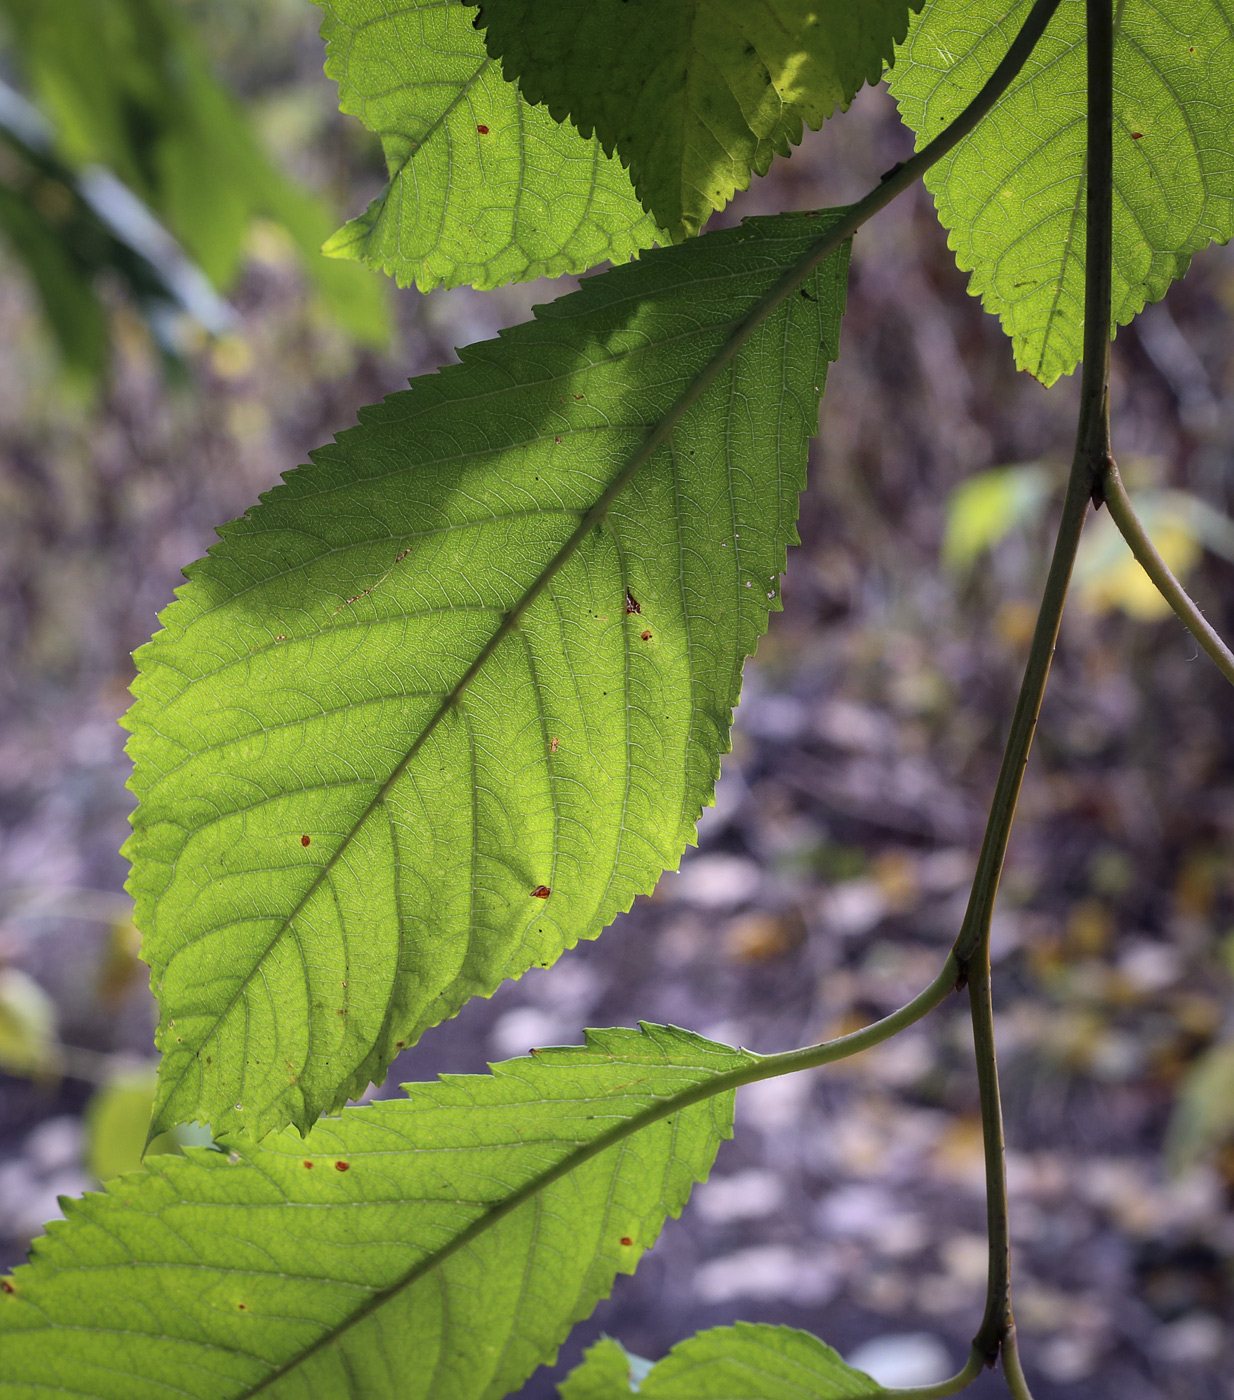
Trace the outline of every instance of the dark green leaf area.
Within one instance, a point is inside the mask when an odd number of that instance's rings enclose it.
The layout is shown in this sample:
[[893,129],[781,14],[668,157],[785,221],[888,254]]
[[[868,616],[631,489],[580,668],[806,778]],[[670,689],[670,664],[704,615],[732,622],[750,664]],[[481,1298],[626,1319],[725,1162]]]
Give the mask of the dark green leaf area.
[[[1011,88],[974,132],[925,176],[960,267],[971,273],[970,290],[997,314],[1014,343],[1016,363],[1048,385],[1074,368],[1082,352],[1085,228],[1085,6],[1082,0],[1063,0],[1041,41]],[[1186,271],[1192,253],[1234,234],[1234,150],[1227,117],[1234,92],[1234,17],[1219,0],[1127,0],[1116,7],[1114,151],[1113,312],[1114,325],[1126,324]],[[924,145],[962,110],[1000,60],[1030,9],[1030,0],[933,0],[913,25],[889,81],[904,119]]]
[[140,652],[130,750],[136,762],[132,890],[161,1013],[159,1127],[191,1119],[259,1134],[294,1121],[302,1129],[382,1076],[397,1051],[473,997],[593,936],[678,861],[712,792],[747,657],[778,600],[828,360],[836,354],[848,255],[844,248],[773,312],[594,525],[580,524],[656,423],[732,336],[736,323],[824,231],[831,216],[791,215],[753,221],[598,276],[499,339],[462,350],[462,362],[389,397],[229,528],[163,616],[165,630]]
[[274,1135],[262,1145],[224,1140],[222,1153],[190,1148],[187,1157],[163,1157],[74,1203],[0,1291],[0,1397],[6,1400],[91,1396],[99,1400],[238,1400],[255,1395],[280,1400],[495,1400],[518,1387],[641,1256],[710,1168],[720,1141],[731,1134],[731,1089],[648,1123],[646,1119],[717,1076],[747,1067],[754,1057],[673,1028],[591,1032],[586,1047],[550,1050],[495,1066],[492,1074],[405,1086],[409,1100],[379,1102],[320,1123],[304,1141],[291,1132]]
[[360,260],[422,290],[468,283],[479,287],[585,270],[603,261],[623,262],[658,238],[654,221],[643,211],[625,169],[598,142],[554,121],[545,109],[528,104],[488,55],[465,6],[433,0],[320,0],[326,12],[322,33],[327,42],[327,74],[338,81],[340,105],[381,137],[391,181],[370,207],[326,242],[327,253]]
[[562,1400],[621,1400],[637,1393],[644,1400],[853,1400],[887,1393],[867,1375],[846,1365],[834,1350],[806,1332],[782,1326],[738,1322],[732,1326],[706,1330],[676,1345],[663,1360],[653,1365],[628,1353],[612,1338],[603,1338],[592,1346],[559,1388]]
[[676,239],[696,232],[706,219],[801,138],[804,123],[816,128],[839,106],[846,107],[863,82],[877,82],[908,25],[910,0],[671,0],[481,0],[477,21],[488,49],[531,102],[543,102],[558,121],[570,120],[586,135],[595,134],[626,163],[643,203]]

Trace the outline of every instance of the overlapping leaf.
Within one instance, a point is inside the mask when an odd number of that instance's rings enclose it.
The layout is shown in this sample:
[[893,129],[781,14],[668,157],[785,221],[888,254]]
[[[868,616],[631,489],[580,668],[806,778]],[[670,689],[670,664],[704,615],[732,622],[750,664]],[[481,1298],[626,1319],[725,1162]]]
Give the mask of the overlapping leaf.
[[544,102],[557,120],[571,119],[585,135],[595,134],[628,165],[638,193],[663,228],[677,238],[696,232],[706,218],[801,138],[803,122],[817,128],[837,105],[846,106],[863,82],[876,82],[908,24],[909,0],[672,0],[481,0],[476,24],[484,29],[486,46],[531,101]]
[[584,270],[603,261],[623,262],[657,240],[656,224],[641,208],[625,169],[599,145],[523,99],[516,86],[505,81],[471,22],[474,13],[456,0],[319,0],[326,12],[327,73],[339,83],[340,106],[381,136],[391,182],[362,216],[351,221],[325,244],[327,253],[360,260],[422,290],[467,283],[481,287]]
[[163,617],[165,631],[139,653],[138,701],[130,715],[138,806],[130,847],[138,921],[161,1007],[159,1128],[190,1118],[260,1133],[292,1121],[303,1127],[382,1076],[397,1051],[465,1002],[599,931],[678,859],[712,790],[747,656],[777,601],[828,358],[835,356],[848,253],[836,254],[764,322],[602,517],[581,524],[649,431],[731,337],[736,323],[824,231],[830,216],[793,215],[753,221],[598,276],[498,340],[464,349],[461,363],[388,398],[227,530]]
[[[1048,384],[1074,368],[1082,351],[1085,229],[1085,7],[1081,0],[1064,0],[1017,81],[971,136],[926,175],[960,267],[972,274],[970,288],[999,317],[1014,342],[1017,364]],[[1234,96],[1234,15],[1222,0],[1127,0],[1116,7],[1113,274],[1114,323],[1125,324],[1186,271],[1191,254],[1234,233],[1234,145],[1230,138],[1229,108]],[[930,0],[899,52],[890,81],[902,115],[924,145],[966,105],[1001,58],[1028,12],[1030,0]]]
[[732,1088],[686,1108],[677,1098],[756,1059],[671,1027],[591,1032],[586,1048],[550,1050],[494,1067],[494,1073],[406,1086],[410,1101],[379,1102],[318,1125],[305,1141],[285,1132],[259,1146],[238,1142],[150,1161],[150,1172],[118,1178],[105,1192],[76,1201],[0,1291],[0,1398],[15,1400],[89,1395],[97,1400],[233,1400],[260,1395],[267,1400],[498,1400],[554,1355],[572,1323],[588,1315],[621,1271],[628,1274],[709,1169],[720,1141],[731,1134]]
[[630,1354],[613,1339],[604,1337],[590,1348],[559,1389],[563,1400],[622,1400],[637,1393],[644,1400],[854,1400],[886,1394],[868,1375],[847,1366],[833,1349],[806,1332],[782,1326],[738,1322],[733,1326],[706,1330],[676,1345],[665,1358],[654,1365]]

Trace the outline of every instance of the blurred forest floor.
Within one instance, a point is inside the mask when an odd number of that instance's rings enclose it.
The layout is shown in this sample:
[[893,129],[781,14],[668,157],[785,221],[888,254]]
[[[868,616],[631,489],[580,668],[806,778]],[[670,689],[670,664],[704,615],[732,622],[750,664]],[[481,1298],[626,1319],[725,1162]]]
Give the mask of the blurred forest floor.
[[[599,939],[468,1009],[401,1058],[390,1084],[578,1038],[584,1026],[666,1020],[768,1052],[853,1028],[905,1001],[932,978],[957,928],[1045,571],[1049,521],[1028,514],[964,575],[939,563],[950,493],[973,472],[1037,462],[1061,488],[1074,429],[1075,384],[1047,391],[1014,370],[1000,329],[966,293],[924,190],[905,196],[858,235],[840,362],[831,373],[781,613],[750,666],[715,810],[704,814],[698,851]],[[1230,1034],[1234,923],[1234,697],[1179,625],[1101,609],[1093,590],[1069,608],[996,918],[995,949],[1020,1326],[1037,1400],[1232,1400],[1234,1387],[1234,1148],[1226,1143],[1171,1173],[1162,1154],[1179,1086],[1200,1054]],[[399,296],[400,341],[387,357],[356,352],[316,309],[276,228],[257,226],[236,306],[241,328],[169,377],[129,311],[116,307],[114,376],[94,403],[59,380],[27,286],[0,266],[0,961],[48,992],[82,1078],[0,1076],[0,1263],[15,1263],[62,1193],[89,1188],[81,1116],[109,1057],[151,1058],[152,1007],[121,894],[129,797],[120,728],[135,649],[212,533],[373,400],[556,295],[551,285]],[[959,997],[904,1036],[851,1062],[742,1091],[738,1134],[679,1222],[562,1352],[568,1362],[602,1329],[653,1358],[693,1330],[738,1317],[789,1322],[919,1380],[947,1354],[956,1369],[979,1317],[985,1273],[980,1135],[966,1011]],[[1115,448],[1133,485],[1180,488],[1234,515],[1234,255],[1217,248],[1114,345]],[[355,213],[381,183],[380,157],[361,131],[337,118],[309,5],[221,6],[208,31],[218,61],[289,168]],[[782,162],[723,218],[854,199],[909,148],[881,90]],[[1189,577],[1201,605],[1228,637],[1234,629],[1234,567],[1205,554]],[[538,1373],[526,1393],[550,1396],[553,1375]]]

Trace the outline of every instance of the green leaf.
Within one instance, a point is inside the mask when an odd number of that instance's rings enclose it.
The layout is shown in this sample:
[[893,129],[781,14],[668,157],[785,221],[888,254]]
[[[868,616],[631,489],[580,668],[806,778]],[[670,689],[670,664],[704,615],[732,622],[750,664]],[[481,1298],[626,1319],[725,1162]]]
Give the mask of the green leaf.
[[743,666],[778,598],[828,359],[836,354],[848,250],[833,256],[758,327],[653,457],[594,519],[589,514],[653,427],[733,336],[735,324],[826,229],[831,216],[762,218],[602,274],[494,341],[461,350],[462,362],[385,400],[228,528],[162,618],[166,630],[140,651],[130,750],[136,761],[132,891],[161,1010],[159,1129],[190,1117],[259,1134],[292,1121],[302,1127],[376,1080],[399,1050],[464,1003],[598,932],[679,858],[713,789]]
[[636,1394],[646,1400],[849,1400],[886,1394],[871,1377],[846,1365],[835,1351],[810,1334],[789,1327],[741,1322],[704,1331],[676,1345],[665,1358],[639,1376],[644,1363],[608,1337],[593,1345],[559,1388],[562,1400],[618,1400]]
[[1234,1136],[1234,1040],[1222,1040],[1209,1047],[1190,1067],[1180,1086],[1167,1137],[1167,1158],[1175,1172],[1193,1167],[1206,1155],[1226,1145]]
[[658,239],[655,223],[642,209],[622,164],[568,125],[558,125],[543,108],[528,104],[490,59],[464,5],[433,0],[319,0],[326,12],[321,33],[327,42],[326,73],[338,82],[341,109],[358,117],[381,138],[391,181],[363,215],[351,221],[325,244],[328,253],[361,261],[423,291],[468,283],[481,288],[583,270],[606,260],[620,264]]
[[[970,288],[1001,320],[1015,347],[1016,364],[1048,384],[1075,368],[1082,351],[1085,227],[1085,7],[1081,0],[1064,0],[1020,75],[978,129],[925,176],[960,267],[971,273]],[[1227,113],[1234,93],[1234,19],[1219,0],[1128,0],[1116,7],[1114,152],[1113,313],[1115,325],[1125,324],[1186,271],[1191,254],[1234,233],[1234,151],[1229,138]],[[922,147],[962,110],[1001,59],[1028,12],[1030,0],[930,0],[898,54],[889,85]]]
[[120,1178],[101,1193],[71,1203],[0,1293],[0,1397],[6,1400],[88,1395],[98,1400],[362,1397],[366,1400],[498,1400],[553,1356],[573,1323],[589,1314],[620,1272],[629,1273],[711,1166],[720,1141],[731,1134],[733,1092],[716,1081],[757,1064],[757,1058],[669,1027],[590,1032],[586,1048],[555,1049],[495,1066],[492,1074],[405,1086],[410,1099],[375,1103],[319,1124],[304,1142],[292,1133],[149,1161],[147,1173]]
[[676,0],[482,0],[476,25],[484,29],[486,47],[531,102],[543,102],[558,121],[569,119],[587,136],[595,134],[626,163],[643,203],[676,240],[693,233],[739,189],[802,138],[803,121],[816,129],[837,105],[845,108],[863,82],[877,82],[909,20],[908,0]]

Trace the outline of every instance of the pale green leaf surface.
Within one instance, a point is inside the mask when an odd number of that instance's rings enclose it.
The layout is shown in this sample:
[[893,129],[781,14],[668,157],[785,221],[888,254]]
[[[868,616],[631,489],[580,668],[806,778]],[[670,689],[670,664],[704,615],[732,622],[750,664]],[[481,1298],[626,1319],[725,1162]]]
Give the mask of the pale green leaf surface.
[[675,1345],[668,1355],[632,1384],[631,1361],[636,1361],[612,1338],[604,1338],[592,1346],[559,1388],[563,1400],[624,1400],[635,1393],[646,1400],[855,1400],[882,1395],[885,1390],[867,1375],[846,1365],[834,1350],[807,1332],[783,1326],[737,1322],[734,1326],[711,1328]]
[[[1064,0],[1018,78],[973,134],[925,175],[960,268],[971,273],[970,290],[998,315],[1014,343],[1016,363],[1048,385],[1075,367],[1082,353],[1085,228],[1085,6],[1082,0]],[[1113,318],[1124,325],[1186,271],[1191,254],[1234,233],[1234,11],[1225,0],[1127,0],[1117,7],[1114,74]],[[921,148],[962,110],[996,66],[1027,15],[1031,0],[931,0],[910,30],[890,77],[891,89]]]
[[[132,893],[161,1011],[159,1128],[190,1118],[257,1134],[293,1121],[302,1127],[381,1077],[397,1051],[466,1002],[597,932],[677,862],[713,789],[743,668],[778,598],[828,359],[836,354],[848,250],[834,256],[764,322],[592,529],[575,532],[646,435],[729,339],[736,323],[826,229],[829,216],[794,215],[753,221],[598,276],[497,340],[463,349],[461,363],[386,399],[230,527],[163,616],[165,630],[139,653],[131,751],[136,761]],[[532,596],[516,627],[504,620]]]
[[654,220],[643,211],[626,171],[598,142],[554,121],[546,110],[524,101],[515,85],[505,81],[470,21],[474,13],[456,0],[318,0],[326,11],[322,32],[327,42],[326,73],[338,82],[341,109],[360,118],[381,139],[391,181],[365,212],[336,233],[326,244],[326,252],[366,263],[424,291],[468,283],[479,288],[585,270],[603,261],[623,262],[658,239]]
[[149,1169],[72,1203],[0,1294],[0,1397],[4,1400],[89,1396],[97,1400],[233,1400],[496,1400],[521,1384],[638,1259],[709,1171],[720,1141],[731,1134],[732,1088],[687,1107],[672,1100],[757,1058],[670,1027],[590,1032],[586,1048],[552,1049],[493,1067],[493,1073],[405,1086],[409,1100],[381,1101],[320,1123],[305,1141],[291,1133],[146,1162]]
[[531,101],[544,103],[557,120],[569,119],[587,136],[595,134],[626,163],[643,203],[676,239],[696,232],[711,214],[802,138],[803,122],[817,129],[837,106],[846,107],[863,82],[877,82],[909,20],[910,0],[677,0],[482,0],[477,21],[488,49]]

